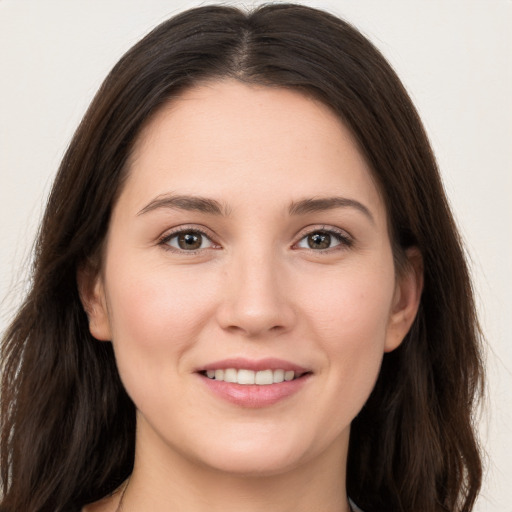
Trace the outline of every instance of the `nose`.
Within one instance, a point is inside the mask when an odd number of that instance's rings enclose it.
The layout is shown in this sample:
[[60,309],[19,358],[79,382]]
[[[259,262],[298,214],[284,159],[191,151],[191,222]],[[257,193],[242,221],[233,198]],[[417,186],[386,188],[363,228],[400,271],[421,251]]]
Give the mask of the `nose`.
[[224,329],[249,338],[255,338],[287,332],[292,328],[296,320],[296,316],[290,295],[291,290],[288,281],[287,274],[277,260],[278,258],[269,252],[269,254],[246,254],[229,263],[226,275],[223,299],[219,305],[217,315],[219,325]]

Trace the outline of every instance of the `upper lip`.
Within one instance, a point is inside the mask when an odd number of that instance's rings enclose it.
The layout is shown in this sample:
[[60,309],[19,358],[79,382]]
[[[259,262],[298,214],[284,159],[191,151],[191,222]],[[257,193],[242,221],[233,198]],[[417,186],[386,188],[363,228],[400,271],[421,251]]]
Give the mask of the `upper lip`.
[[310,370],[292,362],[276,358],[252,359],[238,358],[229,358],[209,363],[197,369],[198,372],[202,372],[210,370],[225,369],[231,368],[238,369],[246,369],[256,371],[281,369],[287,371],[292,370],[297,374],[301,374],[309,372]]

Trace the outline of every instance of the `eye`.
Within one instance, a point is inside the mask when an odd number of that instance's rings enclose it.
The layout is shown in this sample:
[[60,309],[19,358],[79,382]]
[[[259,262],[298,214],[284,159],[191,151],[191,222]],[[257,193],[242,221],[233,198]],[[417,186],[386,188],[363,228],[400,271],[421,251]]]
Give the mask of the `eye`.
[[195,251],[214,247],[214,244],[208,236],[200,231],[196,230],[187,230],[171,234],[162,239],[162,243],[174,249],[181,251]]
[[353,243],[347,235],[335,231],[325,230],[318,230],[309,233],[301,239],[296,245],[297,247],[302,248],[316,250],[327,250],[343,245],[348,247]]

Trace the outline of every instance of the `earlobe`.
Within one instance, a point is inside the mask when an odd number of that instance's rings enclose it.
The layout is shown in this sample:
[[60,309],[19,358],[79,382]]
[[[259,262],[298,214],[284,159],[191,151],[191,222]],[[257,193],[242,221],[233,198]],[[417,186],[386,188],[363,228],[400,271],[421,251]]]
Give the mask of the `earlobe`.
[[423,289],[424,274],[423,267],[423,259],[421,253],[418,248],[413,247],[406,250],[406,254],[407,262],[405,267],[397,278],[395,293],[389,320],[388,329],[385,347],[385,352],[390,352],[396,349],[402,342],[409,331],[415,319],[419,306]]
[[87,315],[89,323],[89,329],[92,336],[98,340],[103,341],[111,341],[111,334],[103,280],[99,272],[93,272],[90,268],[82,267],[77,272],[77,281],[79,294],[82,305]]

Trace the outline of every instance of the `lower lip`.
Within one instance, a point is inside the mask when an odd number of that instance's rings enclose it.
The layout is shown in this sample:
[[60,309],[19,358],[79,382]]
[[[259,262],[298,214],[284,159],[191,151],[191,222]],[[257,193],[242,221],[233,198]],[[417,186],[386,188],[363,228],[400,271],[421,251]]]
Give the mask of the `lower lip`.
[[240,407],[251,408],[258,408],[270,406],[279,402],[295,394],[304,386],[311,376],[311,374],[304,375],[299,378],[289,381],[284,381],[280,383],[265,385],[244,385],[211,379],[200,374],[200,376],[207,387],[215,394],[221,398]]

